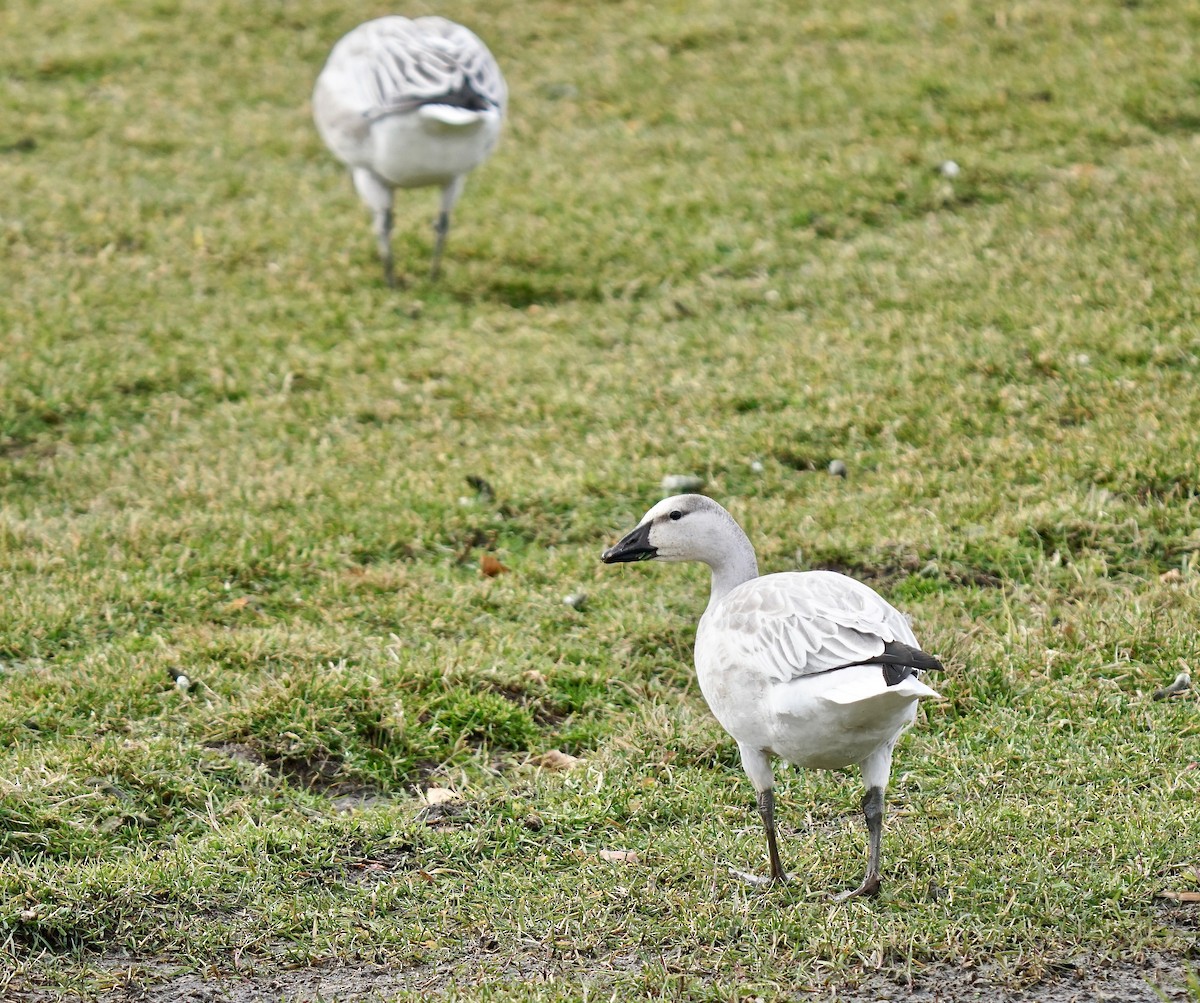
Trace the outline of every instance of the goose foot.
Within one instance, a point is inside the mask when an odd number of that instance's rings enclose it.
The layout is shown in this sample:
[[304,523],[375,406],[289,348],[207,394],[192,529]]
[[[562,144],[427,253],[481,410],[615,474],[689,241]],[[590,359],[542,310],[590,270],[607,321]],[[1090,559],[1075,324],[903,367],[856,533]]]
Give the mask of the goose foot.
[[797,875],[789,874],[777,877],[758,875],[729,866],[728,869],[730,874],[742,881],[757,887],[765,887],[775,884],[784,884],[795,879]]
[[746,883],[750,884],[756,887],[765,887],[773,884],[775,879],[768,876],[762,876],[740,870],[730,866],[729,871],[731,875]]
[[835,894],[831,896],[834,902],[843,902],[855,897],[873,897],[877,895],[881,886],[881,876],[877,873],[868,873],[860,886],[856,889]]

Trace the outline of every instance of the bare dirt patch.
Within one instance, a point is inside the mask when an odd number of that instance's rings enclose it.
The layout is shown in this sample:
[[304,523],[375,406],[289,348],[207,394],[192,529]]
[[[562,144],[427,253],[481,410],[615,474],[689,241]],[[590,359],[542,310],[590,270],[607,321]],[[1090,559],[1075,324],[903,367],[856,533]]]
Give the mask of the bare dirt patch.
[[[637,970],[642,962],[630,954],[587,959],[522,952],[482,951],[455,962],[398,969],[375,963],[336,963],[312,967],[233,973],[218,964],[204,971],[180,973],[166,965],[113,957],[110,961],[113,972],[129,971],[121,985],[94,998],[106,1003],[309,1003],[341,1001],[372,1003],[414,993],[438,998],[452,988],[461,994],[470,988],[549,984],[587,986],[597,992],[610,993],[618,976]],[[796,990],[790,1000],[859,1003],[902,1000],[920,1003],[1090,1003],[1097,1000],[1124,1003],[1158,1003],[1188,999],[1186,962],[1178,957],[1155,955],[1138,962],[1098,965],[1085,960],[1059,966],[1053,975],[1019,990],[996,984],[999,971],[934,966],[911,981],[896,974],[873,974],[853,985]],[[52,1003],[81,998],[75,993],[9,987],[14,1003]]]
[[836,1000],[850,1003],[901,1000],[917,1003],[943,1003],[969,1001],[981,1003],[1091,1003],[1095,1001],[1113,1001],[1117,1003],[1158,1003],[1187,999],[1186,978],[1183,963],[1177,958],[1158,956],[1141,963],[1098,966],[1084,960],[1059,967],[1054,976],[1040,980],[1028,988],[1017,990],[995,985],[986,968],[974,970],[943,968],[925,973],[911,983],[884,976],[871,976],[853,989],[809,998]]

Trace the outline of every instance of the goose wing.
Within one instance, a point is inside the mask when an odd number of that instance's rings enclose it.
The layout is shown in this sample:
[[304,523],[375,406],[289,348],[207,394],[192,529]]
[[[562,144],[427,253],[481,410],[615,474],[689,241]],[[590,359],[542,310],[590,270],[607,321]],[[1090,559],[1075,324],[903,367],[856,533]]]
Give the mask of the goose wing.
[[507,87],[494,57],[480,39],[468,29],[445,18],[433,16],[410,19],[391,15],[359,25],[336,44],[323,71],[327,85],[338,93],[343,103],[371,119],[433,103],[449,103],[480,111],[493,107],[503,114],[507,99]]
[[782,682],[887,657],[892,641],[917,650],[917,643],[906,617],[867,586],[842,574],[817,571],[775,574],[753,579],[730,592],[705,618],[702,643],[720,647],[719,661],[756,672],[762,677]]

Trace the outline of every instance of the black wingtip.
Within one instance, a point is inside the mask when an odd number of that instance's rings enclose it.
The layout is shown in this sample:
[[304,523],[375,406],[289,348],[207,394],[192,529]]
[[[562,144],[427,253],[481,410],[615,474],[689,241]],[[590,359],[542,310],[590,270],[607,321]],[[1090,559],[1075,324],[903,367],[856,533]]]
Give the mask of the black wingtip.
[[883,654],[871,660],[882,665],[886,686],[895,686],[918,671],[941,671],[945,668],[938,658],[912,646],[896,641],[890,641],[885,643]]
[[904,665],[923,670],[943,670],[944,666],[936,657],[905,643],[893,640],[885,642],[883,654],[872,660],[890,664]]

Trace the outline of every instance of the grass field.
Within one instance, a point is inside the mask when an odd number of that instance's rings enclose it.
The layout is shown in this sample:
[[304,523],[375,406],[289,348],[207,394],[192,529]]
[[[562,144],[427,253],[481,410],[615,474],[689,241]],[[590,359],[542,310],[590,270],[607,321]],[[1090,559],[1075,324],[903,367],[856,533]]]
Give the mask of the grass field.
[[[311,127],[306,98],[331,43],[380,8],[329,1],[11,0],[0,16],[0,996],[90,998],[186,973],[263,975],[298,965],[375,964],[456,985],[461,999],[768,999],[829,983],[980,968],[1007,985],[1152,957],[1196,958],[1197,905],[1161,896],[1200,891],[1200,724],[1194,692],[1156,702],[1150,694],[1195,663],[1200,604],[1200,2],[964,2],[445,3],[438,8],[484,37],[509,77],[512,114],[499,152],[467,184],[436,286],[427,282],[435,191],[399,195],[395,244],[402,289],[384,287],[365,211]],[[832,906],[827,895],[857,883],[866,860],[857,775],[784,772],[779,794],[783,863],[803,880],[766,892],[740,887],[726,867],[766,868],[752,789],[692,679],[690,642],[708,591],[703,567],[602,567],[597,554],[657,499],[664,474],[697,474],[751,533],[764,571],[829,566],[864,579],[913,616],[919,639],[950,668],[896,756],[880,899]],[[485,554],[509,571],[481,575]]]

